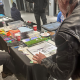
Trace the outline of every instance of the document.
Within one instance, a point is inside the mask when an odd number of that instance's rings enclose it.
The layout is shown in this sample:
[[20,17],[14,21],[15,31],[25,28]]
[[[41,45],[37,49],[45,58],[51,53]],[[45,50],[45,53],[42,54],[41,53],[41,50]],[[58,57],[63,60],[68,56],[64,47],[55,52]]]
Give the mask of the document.
[[39,53],[40,52],[45,55],[48,54],[52,54],[52,52],[55,52],[57,48],[56,46],[48,42],[44,41],[44,42],[38,44],[29,48],[28,47],[28,51],[32,53],[34,55]]

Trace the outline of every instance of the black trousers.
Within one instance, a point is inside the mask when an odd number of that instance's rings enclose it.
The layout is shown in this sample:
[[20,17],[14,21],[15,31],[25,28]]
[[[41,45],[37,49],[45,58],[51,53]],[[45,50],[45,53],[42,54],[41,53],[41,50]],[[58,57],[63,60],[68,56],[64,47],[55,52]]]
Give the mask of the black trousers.
[[45,23],[46,25],[47,21],[45,13],[38,13],[40,14],[35,14],[34,13],[37,24],[37,29],[40,30],[41,30],[41,27],[40,16],[44,25]]
[[[16,74],[16,69],[14,65],[13,61],[9,54],[6,52],[0,52],[0,65],[6,66],[12,73]],[[2,68],[4,69],[4,67]],[[6,71],[2,71],[4,72]]]

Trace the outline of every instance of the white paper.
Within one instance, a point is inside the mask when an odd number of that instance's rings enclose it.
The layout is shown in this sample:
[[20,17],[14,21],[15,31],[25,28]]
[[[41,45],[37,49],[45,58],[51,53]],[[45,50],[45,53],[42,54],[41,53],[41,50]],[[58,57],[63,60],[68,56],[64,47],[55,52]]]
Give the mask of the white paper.
[[39,53],[40,52],[45,55],[48,54],[52,54],[52,52],[55,52],[57,48],[57,47],[48,42],[45,41],[45,42],[39,44],[35,46],[28,48],[29,51],[34,55]]

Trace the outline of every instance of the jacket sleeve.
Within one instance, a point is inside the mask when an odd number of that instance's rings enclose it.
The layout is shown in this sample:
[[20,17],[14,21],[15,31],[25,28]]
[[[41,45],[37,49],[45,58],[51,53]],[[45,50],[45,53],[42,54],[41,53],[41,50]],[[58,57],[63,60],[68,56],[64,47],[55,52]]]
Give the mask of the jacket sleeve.
[[44,0],[44,4],[43,8],[45,9],[47,5],[47,0]]
[[[47,58],[43,59],[41,63],[42,65],[46,67],[48,71],[54,78],[58,79],[65,80],[70,78],[75,68],[76,62],[76,54],[75,56],[76,52],[75,53],[74,55],[74,50],[71,46],[71,44],[73,44],[75,40],[71,39],[74,40],[70,43],[68,40],[70,39],[65,38],[65,39],[60,35],[58,35],[55,40],[56,40],[55,43],[56,41],[57,48],[57,52],[55,57],[57,58],[55,58],[56,60],[55,62],[53,59]],[[76,45],[77,45],[77,44],[75,41]],[[54,57],[54,56],[55,55],[51,56]]]

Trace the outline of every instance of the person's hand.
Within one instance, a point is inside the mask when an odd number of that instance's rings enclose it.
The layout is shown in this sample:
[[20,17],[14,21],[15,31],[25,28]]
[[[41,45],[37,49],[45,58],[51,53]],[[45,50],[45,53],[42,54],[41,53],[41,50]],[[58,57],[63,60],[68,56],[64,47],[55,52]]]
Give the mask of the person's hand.
[[43,54],[39,52],[39,54],[34,55],[33,58],[34,62],[32,63],[37,63],[41,64],[42,59],[46,58],[47,57]]

